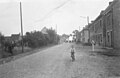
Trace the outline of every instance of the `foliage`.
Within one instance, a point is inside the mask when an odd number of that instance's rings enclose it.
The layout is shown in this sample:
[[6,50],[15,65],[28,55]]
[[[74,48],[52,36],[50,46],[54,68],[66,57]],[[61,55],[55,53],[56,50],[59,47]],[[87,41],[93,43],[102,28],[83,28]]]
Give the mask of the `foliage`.
[[54,43],[56,39],[56,34],[55,30],[51,29],[49,29],[47,30],[49,41],[49,43]]
[[4,40],[4,36],[0,33],[0,43],[2,47],[2,45]]
[[10,40],[6,40],[4,36],[4,34],[3,36],[0,32],[0,46],[1,44],[0,49],[2,50],[1,54],[3,58],[4,56],[4,52],[8,52],[12,54],[13,56],[13,50],[15,46],[15,43]]
[[[38,48],[42,46],[44,46],[50,44],[57,44],[59,41],[60,40],[59,35],[56,34],[55,30],[51,29],[47,29],[46,33],[48,34],[43,34],[42,32],[38,31],[26,32],[25,36],[23,36],[23,40],[24,46],[31,48]],[[15,54],[14,52],[16,52],[15,49],[17,48],[21,48],[21,46],[22,40],[14,41],[12,40],[10,36],[6,37],[8,36],[4,37],[0,32],[0,52],[2,53],[0,53],[2,57],[4,57]],[[6,55],[7,54],[9,55]]]
[[57,35],[56,34],[55,30],[51,29],[48,29],[47,32],[49,34],[43,34],[42,32],[38,31],[31,32],[27,32],[24,38],[24,44],[30,47],[34,48],[44,46],[48,44],[50,44],[57,43],[59,40],[59,36]]

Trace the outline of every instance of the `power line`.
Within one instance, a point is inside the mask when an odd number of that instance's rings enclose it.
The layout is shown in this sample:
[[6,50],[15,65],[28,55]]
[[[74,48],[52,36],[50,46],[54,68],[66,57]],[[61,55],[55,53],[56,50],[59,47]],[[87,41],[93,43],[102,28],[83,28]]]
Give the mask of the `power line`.
[[35,21],[37,22],[42,21],[48,18],[49,16],[50,15],[57,10],[61,8],[65,5],[70,1],[72,0],[68,0],[66,1],[52,10],[47,13],[42,19]]

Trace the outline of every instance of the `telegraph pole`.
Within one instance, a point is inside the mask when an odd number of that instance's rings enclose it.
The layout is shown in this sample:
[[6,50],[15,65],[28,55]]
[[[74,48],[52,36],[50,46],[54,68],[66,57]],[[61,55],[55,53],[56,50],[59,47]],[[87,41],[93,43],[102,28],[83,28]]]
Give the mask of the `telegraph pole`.
[[87,16],[87,22],[89,26],[89,16]]
[[80,30],[80,25],[79,27],[79,32]]
[[24,48],[23,41],[23,28],[22,15],[22,6],[20,1],[20,16],[21,28],[21,35],[22,41],[21,39],[22,43],[21,41],[22,47],[22,52],[24,52]]
[[[89,16],[87,16],[87,20],[88,26],[89,28]],[[88,28],[89,36],[89,43],[90,41],[90,30]]]
[[56,44],[57,42],[57,23],[56,25]]
[[56,35],[57,33],[57,23],[56,25]]

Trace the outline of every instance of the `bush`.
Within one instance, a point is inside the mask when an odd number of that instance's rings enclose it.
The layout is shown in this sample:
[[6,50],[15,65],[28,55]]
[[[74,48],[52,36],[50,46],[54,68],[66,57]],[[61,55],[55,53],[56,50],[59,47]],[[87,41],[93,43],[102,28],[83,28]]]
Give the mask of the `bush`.
[[38,31],[31,32],[27,32],[25,36],[23,42],[24,40],[24,44],[32,48],[35,48],[47,45],[48,44],[58,43],[59,41],[59,37],[60,36],[56,35],[55,30],[49,29],[47,31],[48,34],[43,34],[42,32]]

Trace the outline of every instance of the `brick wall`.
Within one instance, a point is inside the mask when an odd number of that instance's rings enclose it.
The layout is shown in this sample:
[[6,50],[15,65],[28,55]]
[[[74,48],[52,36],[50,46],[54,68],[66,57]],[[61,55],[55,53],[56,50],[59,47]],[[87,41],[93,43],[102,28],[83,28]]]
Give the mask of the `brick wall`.
[[113,34],[114,38],[114,47],[116,48],[120,48],[120,0],[115,0],[115,5],[113,7],[113,28],[114,32],[113,30],[114,36]]

